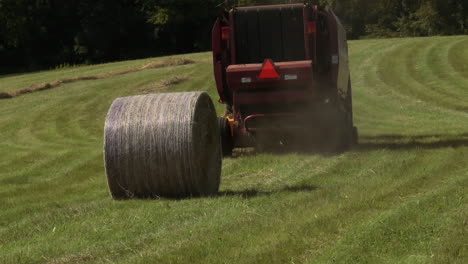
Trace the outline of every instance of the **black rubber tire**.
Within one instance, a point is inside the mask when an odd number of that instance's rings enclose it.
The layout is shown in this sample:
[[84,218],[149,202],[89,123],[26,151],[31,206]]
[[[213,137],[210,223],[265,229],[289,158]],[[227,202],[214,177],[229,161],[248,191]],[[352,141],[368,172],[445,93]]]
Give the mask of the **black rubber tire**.
[[232,156],[233,148],[233,141],[230,129],[229,123],[227,119],[223,117],[218,117],[218,125],[220,133],[221,144],[222,152],[223,157],[230,157]]
[[342,140],[341,151],[348,151],[356,144],[357,140],[357,128],[353,126],[352,115],[353,114],[345,113],[347,114],[343,114],[343,122],[341,126],[342,126],[342,135],[343,139]]
[[349,90],[348,101],[348,105],[349,117],[348,115],[349,120],[348,120],[351,132],[351,142],[350,147],[354,147],[353,146],[358,144],[358,129],[355,125],[354,127],[353,107],[352,96],[352,90],[351,79],[349,76],[348,84]]
[[340,111],[330,112],[328,122],[325,122],[325,128],[323,136],[327,145],[325,148],[325,152],[340,153],[347,151],[351,148],[352,144],[352,126],[350,126],[349,119],[347,114]]
[[352,132],[352,145],[357,145],[359,142],[358,137],[359,139],[358,132],[358,128],[354,126],[353,125]]

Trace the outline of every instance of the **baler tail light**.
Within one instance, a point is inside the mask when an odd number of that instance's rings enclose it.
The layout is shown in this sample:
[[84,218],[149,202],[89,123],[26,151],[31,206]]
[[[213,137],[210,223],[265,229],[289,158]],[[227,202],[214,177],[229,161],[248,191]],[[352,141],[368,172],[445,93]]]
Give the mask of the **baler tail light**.
[[314,21],[310,21],[312,22],[308,22],[307,25],[307,33],[310,34],[315,34],[316,32],[316,22]]
[[221,36],[222,34],[222,40],[229,40],[231,36],[231,31],[230,27],[222,27],[221,34],[222,32]]

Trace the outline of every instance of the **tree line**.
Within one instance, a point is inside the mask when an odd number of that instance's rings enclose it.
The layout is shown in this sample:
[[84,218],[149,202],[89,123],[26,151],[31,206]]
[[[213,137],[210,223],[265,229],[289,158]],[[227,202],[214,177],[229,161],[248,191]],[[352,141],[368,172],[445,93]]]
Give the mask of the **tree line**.
[[[154,56],[210,50],[210,33],[213,22],[224,6],[232,4],[248,5],[305,2],[286,0],[242,0],[234,1],[212,0],[32,0],[0,0],[0,69],[2,73],[43,69],[65,64],[97,63]],[[349,39],[369,37],[397,37],[468,34],[468,0],[315,0],[317,4],[330,5],[341,19],[347,30]]]

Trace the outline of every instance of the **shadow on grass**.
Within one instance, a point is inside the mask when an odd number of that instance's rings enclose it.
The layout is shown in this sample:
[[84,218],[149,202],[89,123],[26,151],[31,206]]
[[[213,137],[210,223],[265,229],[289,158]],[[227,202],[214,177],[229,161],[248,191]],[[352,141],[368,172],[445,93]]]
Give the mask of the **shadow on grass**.
[[316,186],[310,185],[303,185],[299,186],[290,186],[282,188],[282,189],[270,191],[261,191],[254,189],[235,191],[230,190],[222,191],[218,193],[218,197],[234,196],[249,199],[247,198],[252,198],[262,196],[268,196],[280,193],[291,193],[306,192],[310,192],[314,191],[318,189]]
[[418,135],[412,136],[392,134],[388,134],[372,136],[361,136],[359,139],[361,143],[356,147],[356,150],[377,150],[381,149],[400,150],[423,149],[432,149],[453,148],[468,147],[468,132],[463,134],[453,135],[443,135],[439,134],[427,135]]
[[282,147],[278,148],[273,148],[266,150],[259,150],[252,148],[248,150],[236,149],[233,154],[230,158],[236,159],[241,158],[252,157],[261,154],[280,155],[285,155],[296,154],[310,156],[315,155],[319,155],[325,157],[332,157],[343,153],[343,151],[338,151],[322,150],[312,147],[307,148],[287,147]]
[[280,189],[268,191],[263,191],[255,189],[239,190],[228,190],[220,191],[217,193],[204,196],[205,195],[185,196],[160,196],[151,194],[149,195],[131,195],[127,197],[119,197],[113,199],[120,201],[136,200],[145,201],[163,200],[170,201],[179,201],[200,199],[209,198],[214,198],[214,199],[226,197],[237,197],[247,199],[258,197],[276,195],[274,194],[289,193],[312,192],[319,188],[313,185],[303,184],[304,185],[292,186],[287,186]]
[[[468,133],[464,133],[462,134],[446,134],[408,135],[392,134],[388,134],[369,136],[360,136],[359,141],[360,143],[352,148],[352,150],[359,151],[382,150],[382,149],[395,150],[428,149],[457,148],[468,147]],[[294,154],[307,155],[318,155],[326,157],[332,157],[345,152],[321,150],[311,147],[307,149],[301,148],[281,148],[266,150],[257,150],[253,148],[235,150],[234,154],[232,158],[243,158],[253,156],[260,154],[286,155],[296,153]]]

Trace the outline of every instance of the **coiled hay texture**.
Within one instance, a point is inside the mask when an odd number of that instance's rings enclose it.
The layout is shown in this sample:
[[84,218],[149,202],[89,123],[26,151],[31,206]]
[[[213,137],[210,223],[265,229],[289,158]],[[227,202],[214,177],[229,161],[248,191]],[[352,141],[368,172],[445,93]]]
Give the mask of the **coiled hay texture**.
[[135,96],[116,99],[110,108],[105,125],[104,153],[105,165],[109,189],[114,199],[169,197],[176,198],[195,196],[204,196],[216,194],[219,190],[222,156],[216,114],[212,101],[206,92],[188,92],[186,93],[167,93]]

